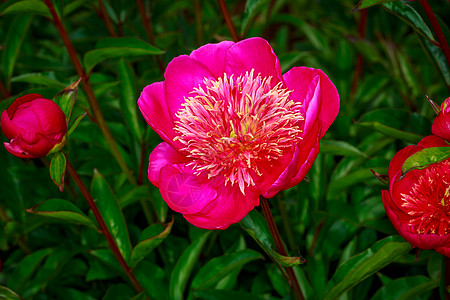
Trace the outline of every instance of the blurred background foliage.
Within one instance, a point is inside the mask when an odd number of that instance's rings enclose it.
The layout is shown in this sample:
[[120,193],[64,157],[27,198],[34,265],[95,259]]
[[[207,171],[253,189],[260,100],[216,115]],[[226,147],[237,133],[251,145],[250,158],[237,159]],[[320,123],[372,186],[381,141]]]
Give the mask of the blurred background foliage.
[[[144,121],[137,109],[136,102],[142,89],[148,84],[163,80],[164,68],[175,56],[189,53],[203,44],[232,39],[217,1],[183,0],[164,1],[86,0],[53,0],[54,5],[81,61],[93,65],[89,80],[106,121],[135,180],[130,182],[112,154],[93,117],[87,97],[80,84],[74,114],[89,112],[68,140],[64,151],[96,199],[106,199],[105,216],[118,226],[134,272],[146,292],[136,295],[96,228],[92,214],[72,179],[66,174],[64,193],[48,177],[48,159],[22,160],[9,154],[0,146],[0,245],[1,255],[0,292],[14,299],[72,299],[231,299],[294,299],[288,284],[277,266],[248,233],[252,230],[267,235],[266,228],[250,227],[248,218],[261,219],[258,207],[241,223],[222,231],[208,231],[197,229],[167,207],[157,190],[146,178],[148,155],[161,140]],[[438,298],[441,278],[441,256],[434,252],[412,250],[396,233],[384,212],[380,191],[388,188],[373,176],[371,170],[386,175],[390,160],[397,151],[431,133],[431,123],[435,114],[426,100],[425,94],[439,104],[449,96],[449,67],[439,50],[422,34],[428,22],[418,2],[399,1],[355,11],[356,0],[337,1],[231,0],[226,2],[240,38],[260,36],[268,40],[279,57],[283,73],[295,65],[322,69],[336,85],[341,99],[341,112],[321,143],[321,151],[305,181],[269,200],[273,214],[291,255],[304,257],[306,263],[294,268],[306,299],[414,299]],[[20,95],[39,92],[49,99],[79,78],[45,3],[38,0],[4,1],[0,6],[1,112]],[[103,40],[109,37],[133,37],[152,45],[146,53],[129,50],[98,58],[92,51],[112,46]],[[449,41],[449,1],[429,1]],[[67,215],[57,215],[57,210],[72,211],[72,223]],[[143,253],[132,255],[137,245],[141,245]],[[128,48],[129,44],[122,42],[117,48]]]

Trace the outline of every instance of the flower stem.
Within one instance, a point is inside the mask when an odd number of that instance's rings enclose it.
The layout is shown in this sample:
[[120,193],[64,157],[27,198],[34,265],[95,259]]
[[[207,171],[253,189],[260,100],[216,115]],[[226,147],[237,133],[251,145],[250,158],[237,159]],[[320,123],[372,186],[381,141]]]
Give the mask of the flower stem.
[[104,21],[106,26],[109,33],[112,37],[117,37],[114,27],[108,15],[104,5],[103,4],[102,0],[98,0],[98,3],[100,12],[100,16]]
[[450,285],[450,258],[447,258],[449,257],[443,255],[444,261],[445,279],[444,288],[445,300],[450,300],[450,293],[448,292],[448,288]]
[[133,273],[131,269],[126,262],[113,238],[102,216],[91,195],[69,160],[68,160],[66,156],[66,162],[67,169],[69,173],[74,180],[87,202],[92,211],[97,222],[100,228],[101,232],[104,236],[108,245],[109,246],[125,274],[128,278],[137,292],[139,293],[143,291],[142,287]]
[[450,48],[447,42],[443,32],[436,17],[433,12],[432,9],[427,0],[419,0],[419,1],[423,8],[431,24],[436,35],[436,37],[438,41],[446,59],[449,66],[450,68]]
[[59,16],[56,11],[51,1],[52,0],[44,0],[51,13],[54,22],[66,48],[76,70],[78,74],[82,79],[82,84],[94,116],[95,120],[99,127],[110,149],[112,154],[127,177],[130,183],[135,184],[137,183],[126,163],[105,121],[92,88],[88,81],[88,77],[85,72],[78,57],[76,52],[64,27]]
[[238,42],[239,40],[239,38],[233,23],[230,15],[228,9],[224,0],[218,0],[219,5],[223,15],[225,19],[225,21],[230,32],[232,38],[234,42]]
[[2,94],[2,95],[5,99],[8,98],[10,94],[1,81],[0,82],[0,91]]
[[[280,235],[277,227],[272,216],[268,202],[266,198],[260,195],[260,200],[262,209],[270,231],[273,239],[275,243],[278,253],[284,256],[288,256],[287,252],[284,246]],[[290,284],[297,300],[304,299],[303,295],[294,271],[292,267],[286,267],[287,272],[290,280],[289,284]]]

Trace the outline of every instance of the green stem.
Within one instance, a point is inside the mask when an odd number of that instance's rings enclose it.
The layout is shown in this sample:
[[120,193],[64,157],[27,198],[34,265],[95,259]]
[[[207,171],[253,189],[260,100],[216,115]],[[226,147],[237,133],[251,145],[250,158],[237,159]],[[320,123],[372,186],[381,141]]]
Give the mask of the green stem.
[[432,9],[427,0],[419,0],[419,1],[423,8],[431,24],[436,35],[436,37],[438,41],[446,59],[449,66],[450,68],[450,48],[448,43],[447,42],[443,32],[435,15],[434,14]]
[[82,84],[88,100],[96,122],[98,125],[109,147],[112,154],[118,163],[123,172],[125,173],[130,183],[135,185],[136,181],[126,163],[107,125],[99,106],[91,85],[89,84],[88,77],[85,72],[78,57],[76,52],[64,27],[59,16],[56,11],[51,1],[52,0],[45,0],[45,2],[50,11],[57,29],[61,37],[76,70],[78,74],[82,79]]
[[230,15],[228,9],[224,0],[218,0],[219,5],[222,13],[225,19],[226,24],[230,32],[232,38],[234,42],[238,42],[239,40],[239,38],[233,23]]
[[[264,197],[260,195],[260,201],[263,212],[273,239],[275,243],[278,253],[284,256],[289,256],[285,248],[280,235],[277,227],[275,223],[269,207],[268,200]],[[300,287],[294,271],[292,267],[286,267],[287,272],[290,280],[289,284],[290,284],[295,296],[297,300],[303,300],[304,298]]]
[[119,264],[137,292],[139,293],[143,291],[142,287],[133,273],[131,269],[126,262],[112,236],[102,216],[91,195],[69,160],[68,160],[66,156],[66,163],[67,169],[69,173],[74,180],[78,187],[80,191],[83,195],[92,211],[97,222],[100,228],[101,232],[104,236],[107,243],[117,260]]

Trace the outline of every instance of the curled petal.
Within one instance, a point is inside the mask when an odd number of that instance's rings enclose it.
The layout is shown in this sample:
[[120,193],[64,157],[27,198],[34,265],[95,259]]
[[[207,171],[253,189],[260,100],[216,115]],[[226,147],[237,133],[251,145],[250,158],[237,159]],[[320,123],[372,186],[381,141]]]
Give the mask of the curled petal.
[[178,212],[185,214],[194,214],[199,212],[212,202],[217,197],[217,192],[211,185],[209,180],[205,177],[200,175],[198,176],[194,174],[193,170],[182,164],[178,165],[167,165],[162,168],[160,172],[159,187],[163,198],[170,208]]
[[213,76],[207,67],[186,55],[182,55],[175,58],[169,63],[166,69],[164,77],[165,77],[165,99],[170,116],[175,120],[175,113],[181,108],[181,104],[190,96],[192,91],[200,86],[204,87],[204,79],[213,79]]
[[166,142],[172,145],[178,149],[182,147],[179,142],[174,142],[173,140],[176,135],[174,129],[174,122],[169,113],[165,97],[164,82],[157,82],[145,87],[138,100],[138,105],[141,112],[147,122],[154,131]]
[[232,224],[238,222],[247,215],[249,211],[259,204],[259,192],[251,188],[246,188],[246,193],[244,196],[237,185],[231,186],[224,186],[223,181],[219,184],[210,184],[218,188],[217,193],[217,197],[214,199],[206,206],[202,210],[195,214],[183,214],[187,221],[198,227],[206,229],[226,229]]
[[186,157],[178,152],[175,148],[173,148],[170,144],[163,142],[158,145],[151,153],[149,157],[148,177],[150,182],[151,182],[157,187],[159,187],[159,182],[161,169],[167,165],[178,164],[183,163],[187,161]]
[[226,53],[231,46],[234,45],[234,42],[228,41],[224,41],[216,44],[208,44],[201,47],[191,53],[190,57],[199,62],[209,69],[212,75],[216,78],[223,76],[225,69],[225,59]]
[[338,113],[340,104],[339,96],[336,88],[329,78],[321,71],[322,70],[304,67],[294,67],[283,75],[283,79],[288,89],[293,91],[291,95],[291,100],[303,102],[303,109],[306,113],[305,122],[307,129],[311,128],[310,122],[319,122],[321,125],[321,130],[320,137],[323,137],[331,124],[335,119]]
[[225,71],[228,75],[234,74],[237,76],[250,72],[253,68],[255,74],[259,74],[263,77],[271,76],[272,80],[271,84],[275,85],[282,80],[281,70],[279,61],[272,48],[268,42],[261,38],[251,38],[244,40],[237,43],[228,49],[225,60]]

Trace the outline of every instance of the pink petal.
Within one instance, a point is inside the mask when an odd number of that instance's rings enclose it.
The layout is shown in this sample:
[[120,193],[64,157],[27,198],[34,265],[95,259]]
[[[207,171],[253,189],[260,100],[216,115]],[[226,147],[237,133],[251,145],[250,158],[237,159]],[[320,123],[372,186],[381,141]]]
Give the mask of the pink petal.
[[4,142],[4,145],[7,151],[13,155],[20,158],[29,158],[27,159],[36,158],[40,156],[35,156],[30,154],[20,147],[20,145],[16,143],[11,142],[11,143]]
[[223,181],[214,185],[214,181],[210,183],[217,188],[217,197],[206,206],[202,210],[195,214],[185,214],[184,216],[187,221],[198,227],[206,229],[225,229],[231,225],[240,221],[256,206],[259,205],[259,191],[247,187],[245,196],[241,193],[239,188],[236,184],[232,187],[223,185]]
[[182,164],[179,165],[167,165],[161,168],[160,174],[159,185],[160,191],[163,198],[170,208],[178,212],[185,214],[194,214],[199,212],[216,198],[218,192],[209,184],[210,182],[205,176],[193,174],[192,169]]
[[207,67],[186,55],[175,57],[168,65],[165,72],[165,98],[170,116],[176,121],[175,113],[181,108],[181,104],[185,102],[185,99],[192,95],[191,92],[200,86],[204,87],[204,78],[213,79],[213,76]]
[[149,157],[148,177],[150,182],[151,182],[157,187],[159,187],[160,172],[163,167],[167,165],[178,164],[186,162],[187,158],[179,152],[173,147],[169,144],[164,142],[158,145],[151,153]]
[[216,44],[208,44],[201,47],[191,53],[190,57],[199,62],[209,69],[212,75],[216,78],[223,77],[225,70],[225,57],[226,53],[231,46],[234,45],[234,42],[228,41],[224,41]]
[[167,106],[164,93],[164,82],[157,82],[145,87],[138,100],[138,105],[141,112],[147,122],[154,131],[166,142],[179,149],[183,147],[181,143],[172,141],[177,134],[174,130],[174,123],[173,119],[170,115]]
[[227,74],[238,76],[254,69],[255,75],[259,74],[263,77],[272,76],[272,85],[275,85],[282,80],[281,70],[279,61],[272,48],[266,40],[256,37],[258,38],[250,38],[239,42],[229,48],[225,60],[225,70]]
[[[315,113],[318,108],[317,118],[311,118],[310,122],[314,122],[315,120],[321,124],[321,129],[320,138],[324,135],[338,114],[340,103],[339,96],[336,88],[328,77],[321,70],[303,67],[294,67],[283,75],[283,79],[288,89],[293,91],[290,98],[295,101],[299,101],[303,103],[303,108],[308,114],[309,106],[313,104],[314,108],[310,113]],[[317,75],[320,79],[320,94],[315,96],[315,85],[310,83],[313,83]],[[320,104],[316,103],[320,99]]]

